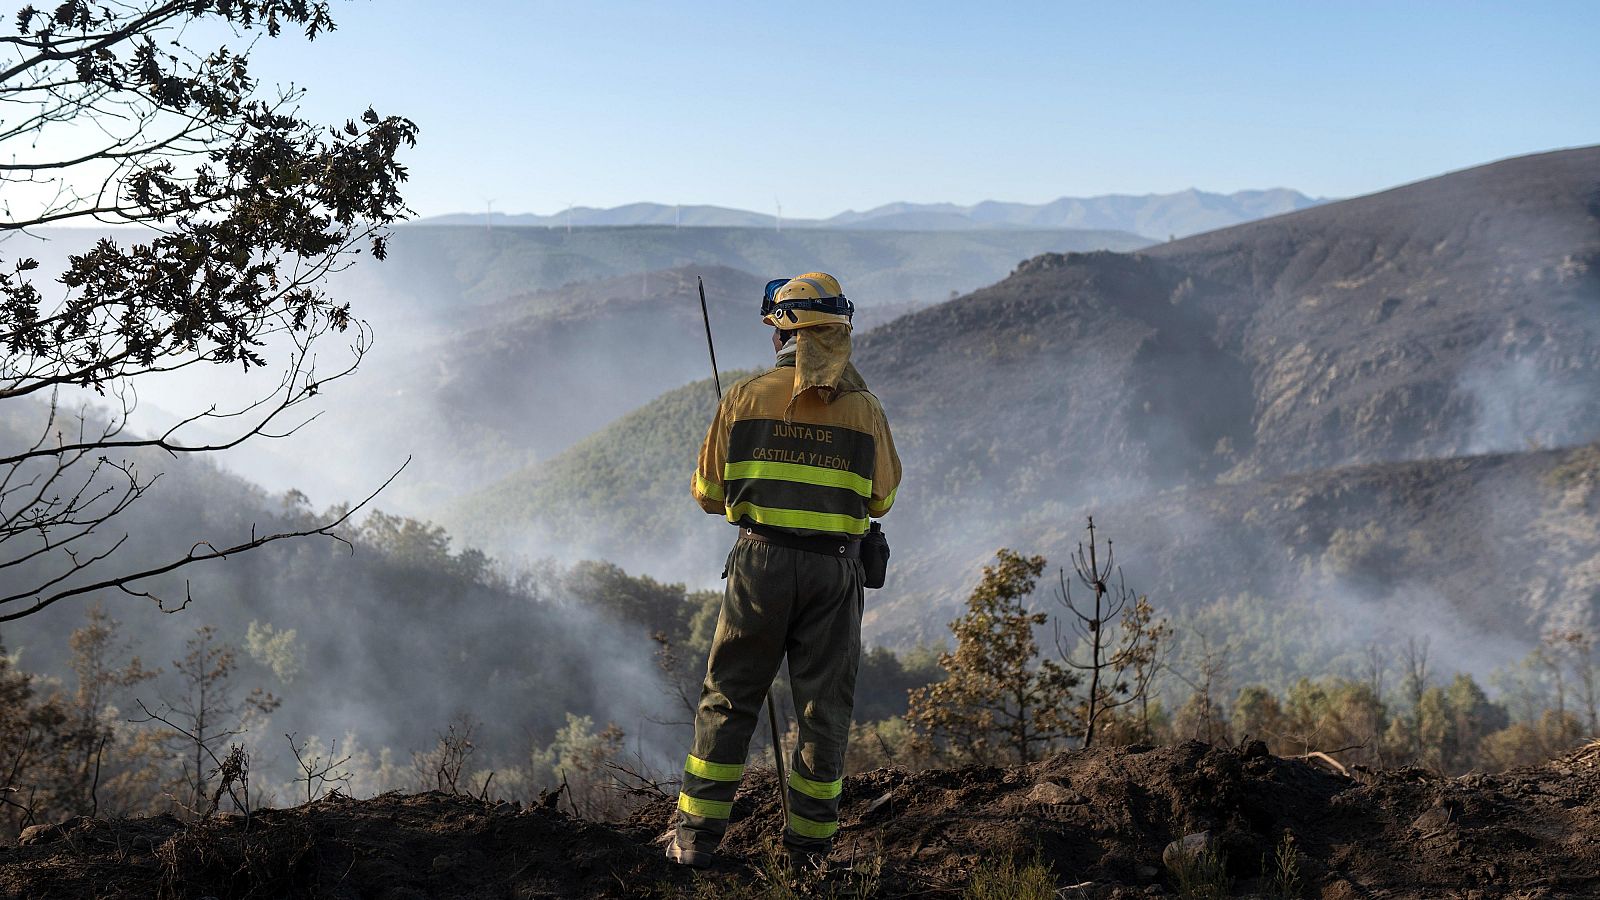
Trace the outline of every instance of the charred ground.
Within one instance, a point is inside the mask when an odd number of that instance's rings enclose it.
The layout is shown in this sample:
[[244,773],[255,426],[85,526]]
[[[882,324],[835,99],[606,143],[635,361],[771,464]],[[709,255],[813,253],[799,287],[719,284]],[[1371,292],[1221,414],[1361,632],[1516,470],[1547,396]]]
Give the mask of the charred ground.
[[[1221,749],[1190,743],[1170,748],[1133,747],[1062,753],[1027,766],[910,772],[887,768],[847,779],[842,833],[827,879],[880,897],[959,896],[976,870],[1010,856],[1047,864],[1064,897],[1107,898],[1181,895],[1161,856],[1167,844],[1187,834],[1209,831],[1225,860],[1228,896],[1267,896],[1284,832],[1291,834],[1302,897],[1560,898],[1600,896],[1600,743],[1542,767],[1445,779],[1418,769],[1338,774],[1306,761],[1269,756],[1259,744]],[[702,876],[674,869],[661,860],[658,841],[673,815],[669,797],[647,801],[625,825],[609,826],[574,819],[561,810],[558,797],[528,808],[437,793],[322,802],[188,826],[170,817],[117,821],[82,819],[31,831],[19,846],[0,848],[0,890],[13,897],[415,897],[760,896],[776,885],[768,851],[778,815],[770,774],[754,773],[736,801],[722,867]]]

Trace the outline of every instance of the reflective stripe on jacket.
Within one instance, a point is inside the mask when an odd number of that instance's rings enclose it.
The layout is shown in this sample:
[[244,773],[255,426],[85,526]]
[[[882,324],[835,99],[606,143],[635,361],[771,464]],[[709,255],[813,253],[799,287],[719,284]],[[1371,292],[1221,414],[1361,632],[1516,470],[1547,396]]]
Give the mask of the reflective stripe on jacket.
[[868,519],[888,513],[901,477],[901,467],[882,408],[852,367],[840,392],[828,403],[810,389],[794,399],[793,357],[773,369],[734,384],[724,396],[701,449],[691,492],[703,509],[737,524],[758,524],[802,535],[860,536],[868,529]]

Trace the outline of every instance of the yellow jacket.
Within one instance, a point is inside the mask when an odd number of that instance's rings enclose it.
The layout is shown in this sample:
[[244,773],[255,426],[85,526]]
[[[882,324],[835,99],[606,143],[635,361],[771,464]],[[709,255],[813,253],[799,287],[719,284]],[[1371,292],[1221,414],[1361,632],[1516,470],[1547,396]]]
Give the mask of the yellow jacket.
[[722,515],[735,524],[758,524],[804,536],[829,535],[857,538],[868,530],[868,517],[881,517],[891,509],[901,477],[901,466],[884,413],[852,364],[848,366],[829,400],[814,388],[795,395],[794,357],[790,356],[769,371],[738,381],[724,395],[703,444],[692,486],[693,497],[707,513]]

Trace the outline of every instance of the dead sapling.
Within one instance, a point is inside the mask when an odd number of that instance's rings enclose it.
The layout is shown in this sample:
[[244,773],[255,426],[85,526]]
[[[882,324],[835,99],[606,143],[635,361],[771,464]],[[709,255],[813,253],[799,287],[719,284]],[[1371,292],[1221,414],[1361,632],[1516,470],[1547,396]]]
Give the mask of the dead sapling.
[[341,758],[337,756],[337,740],[330,741],[327,756],[322,755],[320,749],[312,750],[309,739],[297,744],[294,733],[285,734],[295,760],[298,774],[292,782],[305,784],[305,803],[309,804],[329,793],[329,785],[334,793],[348,787],[353,774],[341,768],[350,762],[351,757],[347,755]]
[[666,798],[671,799],[678,789],[678,782],[660,774],[643,758],[642,754],[636,752],[632,760],[626,763],[608,759],[604,764],[617,788],[629,797],[644,799]]
[[[136,703],[144,713],[144,718],[129,721],[137,723],[158,723],[171,730],[176,738],[185,740],[194,747],[199,759],[209,759],[212,765],[208,774],[203,765],[197,766],[195,778],[185,778],[189,786],[199,785],[202,789],[217,778],[217,786],[211,793],[208,806],[204,794],[197,795],[191,805],[173,798],[177,805],[196,819],[206,820],[217,813],[223,796],[227,794],[237,810],[248,817],[253,807],[250,799],[248,775],[249,759],[241,744],[230,744],[227,753],[220,758],[210,746],[211,742],[177,724],[170,717],[152,712],[141,700],[135,699]],[[228,737],[239,733],[231,732]]]
[[[216,750],[249,730],[249,723],[271,714],[281,704],[277,698],[258,687],[242,695],[232,680],[237,666],[235,647],[218,639],[216,627],[208,625],[198,628],[185,645],[187,654],[172,663],[183,690],[164,702],[165,709],[159,714],[151,711],[142,700],[135,699],[145,718],[130,720],[136,723],[160,723],[169,730],[162,740],[180,761],[188,800],[178,804],[200,817],[207,797],[212,795],[211,779],[228,771]],[[248,812],[248,793],[240,811]]]
[[650,719],[651,723],[667,726],[692,725],[698,705],[697,695],[698,682],[694,677],[692,667],[666,632],[657,630],[651,636],[657,647],[654,657],[656,665],[663,679],[663,692],[669,696],[675,707],[683,710],[686,716],[682,719]]
[[20,811],[21,816],[17,830],[37,824],[37,804],[30,789],[28,802],[19,802],[8,795],[18,795],[22,794],[22,788],[8,785],[0,788],[0,806],[7,806]]
[[1089,682],[1078,715],[1082,728],[1082,746],[1091,748],[1104,723],[1120,708],[1136,704],[1141,708],[1142,728],[1148,729],[1148,696],[1161,664],[1165,637],[1171,632],[1165,620],[1155,620],[1147,598],[1128,589],[1121,567],[1116,566],[1112,541],[1107,538],[1102,554],[1092,516],[1087,519],[1088,547],[1080,542],[1072,558],[1076,578],[1090,593],[1081,604],[1074,598],[1063,568],[1058,570],[1059,584],[1055,598],[1070,616],[1064,633],[1059,621],[1054,622],[1055,644],[1065,666],[1082,674]]
[[478,724],[469,716],[464,714],[458,716],[449,723],[445,732],[438,735],[438,741],[433,750],[426,753],[414,753],[413,766],[417,774],[421,791],[435,789],[453,794],[468,793],[461,790],[463,772],[467,759],[477,750],[472,738]]
[[205,818],[209,819],[218,812],[221,799],[226,793],[239,812],[243,813],[248,821],[252,809],[249,784],[249,756],[241,744],[231,744],[226,755],[219,761],[211,777],[216,778],[216,787],[211,796]]
[[1189,654],[1194,674],[1189,675],[1176,668],[1171,670],[1176,677],[1191,689],[1191,694],[1180,714],[1180,720],[1186,720],[1189,737],[1217,747],[1229,740],[1229,723],[1226,710],[1219,698],[1224,695],[1224,688],[1229,679],[1232,657],[1236,647],[1232,641],[1216,644],[1208,633],[1195,629],[1193,633],[1199,644],[1198,653],[1191,649]]

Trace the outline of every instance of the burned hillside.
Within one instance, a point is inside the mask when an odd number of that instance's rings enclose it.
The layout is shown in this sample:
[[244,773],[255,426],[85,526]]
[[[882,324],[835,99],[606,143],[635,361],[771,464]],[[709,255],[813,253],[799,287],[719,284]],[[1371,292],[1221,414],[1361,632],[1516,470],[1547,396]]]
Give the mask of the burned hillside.
[[[1195,610],[1247,596],[1314,604],[1323,594],[1361,603],[1374,621],[1426,606],[1433,618],[1491,628],[1506,645],[1480,671],[1518,656],[1546,628],[1593,618],[1581,547],[1555,520],[1587,533],[1590,504],[1567,505],[1545,477],[1600,433],[1600,264],[1600,148],[1582,148],[1509,160],[1132,253],[1047,254],[1022,262],[1006,280],[859,335],[856,361],[891,417],[906,469],[905,487],[887,527],[898,549],[888,586],[868,604],[868,638],[899,648],[939,638],[978,566],[1003,544],[1062,557],[1087,512],[1117,525],[1129,551],[1150,562],[1140,586],[1166,608]],[[692,456],[713,396],[703,381],[665,394],[556,458],[451,506],[445,518],[485,547],[568,546],[694,583],[706,575],[690,561],[717,557],[727,537],[682,501],[683,460]],[[1343,560],[1352,542],[1389,548]],[[629,524],[620,531],[596,525],[607,516]]]

